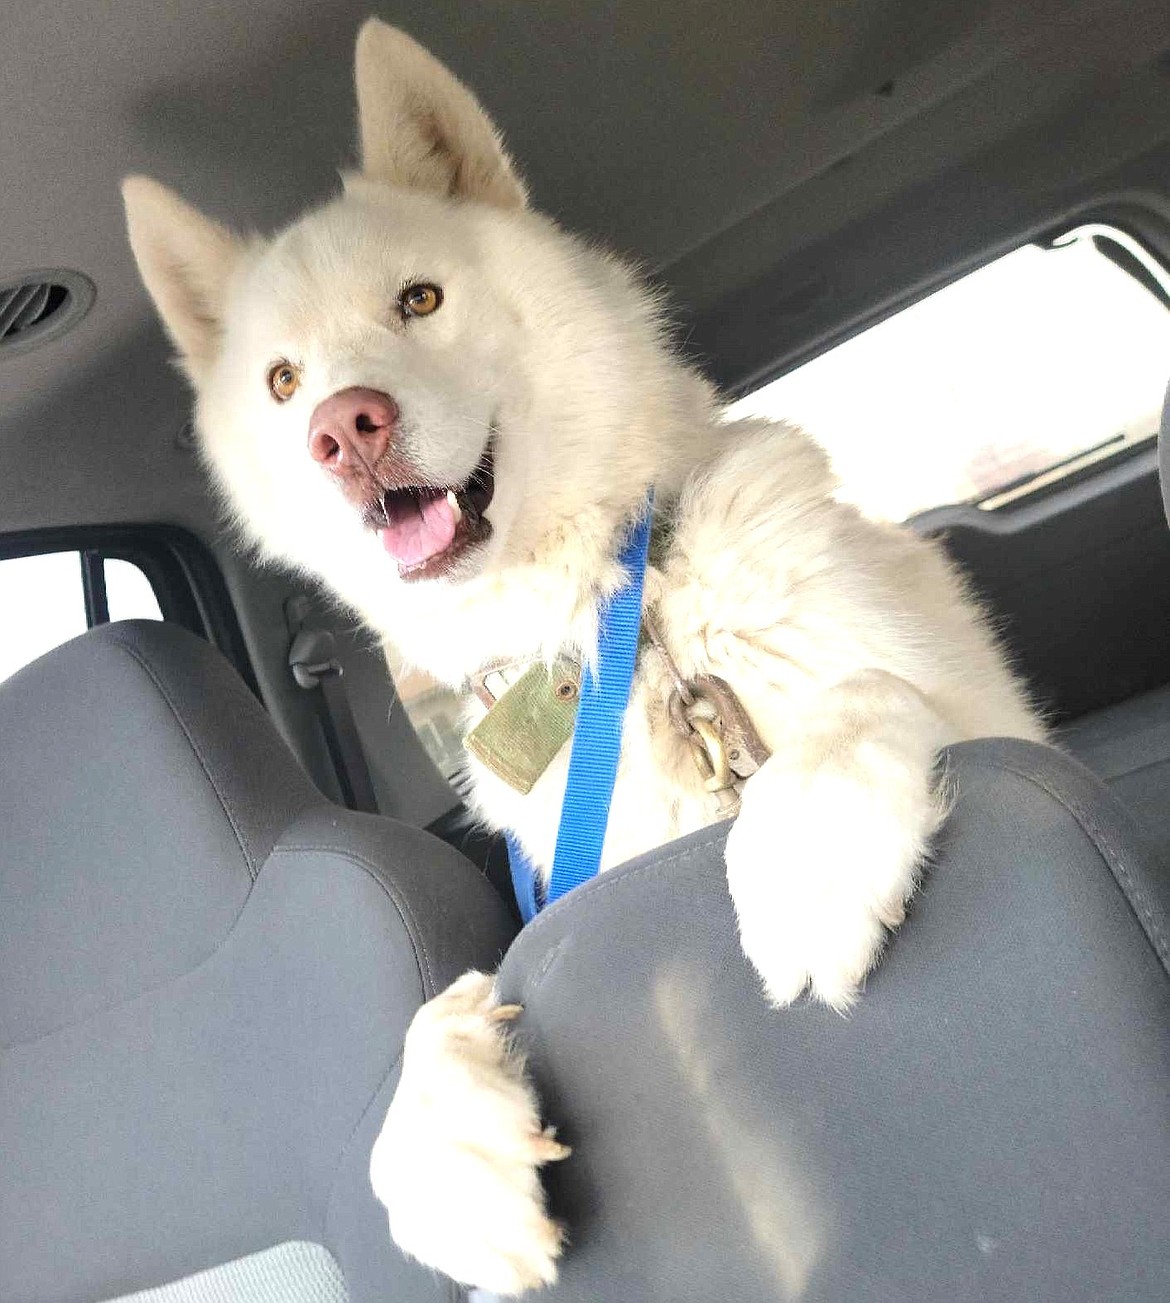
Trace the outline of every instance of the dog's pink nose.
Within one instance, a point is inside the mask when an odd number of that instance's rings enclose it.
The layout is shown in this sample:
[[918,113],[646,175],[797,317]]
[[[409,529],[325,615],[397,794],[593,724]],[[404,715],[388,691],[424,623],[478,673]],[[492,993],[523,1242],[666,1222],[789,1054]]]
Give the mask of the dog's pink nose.
[[310,417],[308,443],[310,455],[321,464],[335,473],[346,474],[362,468],[371,469],[387,451],[398,415],[397,405],[387,394],[367,388],[354,387],[339,391],[319,404]]

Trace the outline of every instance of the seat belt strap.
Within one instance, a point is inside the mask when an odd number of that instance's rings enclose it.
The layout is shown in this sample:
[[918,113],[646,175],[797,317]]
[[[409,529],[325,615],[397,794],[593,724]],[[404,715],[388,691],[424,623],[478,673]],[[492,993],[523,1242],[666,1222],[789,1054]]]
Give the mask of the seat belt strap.
[[298,686],[313,694],[313,701],[344,803],[349,809],[377,814],[378,806],[367,761],[343,681],[343,668],[337,656],[334,637],[326,630],[301,625],[293,637],[288,656],[288,663]]

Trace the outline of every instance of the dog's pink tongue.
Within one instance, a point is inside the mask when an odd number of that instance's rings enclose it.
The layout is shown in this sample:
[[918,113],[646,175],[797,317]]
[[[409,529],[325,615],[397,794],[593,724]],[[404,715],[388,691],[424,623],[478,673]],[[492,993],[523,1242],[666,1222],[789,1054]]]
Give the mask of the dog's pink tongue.
[[444,495],[431,498],[413,498],[405,504],[387,507],[390,524],[379,531],[384,548],[402,567],[414,567],[445,551],[453,541],[458,523],[457,513]]

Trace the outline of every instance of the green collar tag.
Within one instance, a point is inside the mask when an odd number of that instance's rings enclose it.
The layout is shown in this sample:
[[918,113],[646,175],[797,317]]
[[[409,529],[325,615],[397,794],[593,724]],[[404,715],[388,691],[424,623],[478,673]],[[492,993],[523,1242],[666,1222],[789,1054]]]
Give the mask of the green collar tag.
[[466,749],[492,772],[521,794],[527,794],[573,734],[580,692],[581,670],[577,662],[566,656],[558,656],[551,669],[540,662],[531,667],[498,699],[485,716],[465,737]]

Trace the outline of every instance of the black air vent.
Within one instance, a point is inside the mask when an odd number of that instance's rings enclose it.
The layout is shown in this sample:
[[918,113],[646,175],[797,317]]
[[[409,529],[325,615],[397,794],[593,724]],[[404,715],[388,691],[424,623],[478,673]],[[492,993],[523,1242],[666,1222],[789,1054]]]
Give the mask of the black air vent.
[[93,283],[81,273],[67,270],[29,272],[0,280],[0,359],[43,343],[63,333],[83,317],[92,304],[95,294]]

